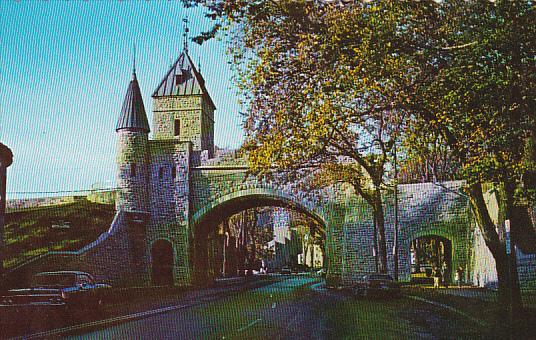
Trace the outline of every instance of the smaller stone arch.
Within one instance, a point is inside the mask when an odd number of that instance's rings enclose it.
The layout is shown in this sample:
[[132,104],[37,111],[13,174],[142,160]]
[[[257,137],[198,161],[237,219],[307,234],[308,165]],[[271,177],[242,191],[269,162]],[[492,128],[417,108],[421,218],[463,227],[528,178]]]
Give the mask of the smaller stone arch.
[[174,248],[172,242],[166,239],[159,239],[151,244],[151,285],[162,286],[174,285]]
[[[405,248],[407,261],[407,265],[405,267],[405,276],[409,279],[414,279],[417,277],[413,271],[414,270],[412,261],[411,246],[412,242],[416,240],[424,240],[428,241],[433,240],[440,243],[443,248],[441,250],[443,254],[441,259],[438,258],[437,261],[442,263],[432,263],[420,264],[421,270],[426,269],[421,273],[426,273],[427,269],[431,275],[432,267],[437,267],[437,269],[441,271],[444,276],[444,281],[447,283],[451,283],[455,269],[460,261],[456,248],[458,246],[456,238],[447,233],[424,231],[414,234],[411,238],[407,240]],[[423,280],[418,281],[422,283],[426,283],[426,277],[423,277]],[[428,277],[431,283],[432,276]]]

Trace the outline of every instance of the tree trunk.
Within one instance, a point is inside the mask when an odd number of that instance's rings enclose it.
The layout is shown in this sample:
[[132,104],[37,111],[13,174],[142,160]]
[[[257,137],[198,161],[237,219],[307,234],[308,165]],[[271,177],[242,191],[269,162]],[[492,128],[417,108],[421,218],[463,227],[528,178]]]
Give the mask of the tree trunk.
[[508,260],[505,253],[504,256],[495,257],[498,282],[498,297],[499,303],[503,309],[503,311],[507,311],[509,309],[510,299],[510,292],[509,267]]
[[510,234],[510,255],[508,259],[509,263],[509,275],[510,281],[509,281],[511,292],[511,307],[512,309],[511,313],[518,314],[522,308],[522,303],[519,279],[517,268],[517,257],[515,249],[515,241],[514,234],[519,234],[519,225],[513,222],[515,221],[514,216],[514,197],[515,183],[509,181],[505,183],[505,197],[506,219],[510,220],[511,227]]
[[[398,182],[395,185],[394,197],[395,203],[395,220],[393,240],[393,268],[395,282],[399,280],[399,270],[398,247],[399,238],[398,231],[399,228],[398,223]],[[396,164],[396,143],[395,146],[395,179],[398,180]]]
[[314,247],[314,243],[310,245],[311,251],[311,269],[314,270],[315,268],[315,259],[314,255],[315,255]]
[[249,275],[253,275],[253,271],[256,267],[255,261],[256,259],[256,240],[255,235],[257,228],[257,218],[258,218],[256,209],[253,209],[252,216],[253,214],[253,216],[249,230],[250,242],[251,247],[251,251],[249,255],[249,266],[248,271],[249,269]]
[[432,247],[433,251],[434,265],[437,267],[441,269],[442,265],[440,247],[439,241],[437,238],[433,238],[432,241]]
[[417,240],[413,240],[414,244],[415,260],[415,264],[416,272],[420,273],[420,254],[419,241]]
[[225,219],[223,222],[223,250],[222,277],[226,277],[228,274],[228,261],[227,261],[229,242],[229,219]]
[[516,279],[512,280],[510,273],[516,273],[512,276],[517,276],[517,269],[513,263],[509,263],[509,257],[506,252],[505,236],[506,236],[504,225],[498,225],[499,234],[496,230],[495,226],[491,218],[483,197],[482,187],[480,183],[476,183],[469,186],[467,191],[469,195],[469,199],[474,213],[477,224],[482,234],[484,240],[488,248],[492,254],[495,260],[498,279],[498,283],[499,303],[504,311],[508,311],[512,305],[516,309],[521,306],[521,300],[517,301],[520,296],[519,285],[511,285],[512,281],[516,282]]
[[387,254],[385,232],[385,228],[384,213],[383,209],[381,193],[379,185],[375,187],[374,200],[374,212],[376,223],[377,240],[378,262],[378,271],[381,273],[387,273]]

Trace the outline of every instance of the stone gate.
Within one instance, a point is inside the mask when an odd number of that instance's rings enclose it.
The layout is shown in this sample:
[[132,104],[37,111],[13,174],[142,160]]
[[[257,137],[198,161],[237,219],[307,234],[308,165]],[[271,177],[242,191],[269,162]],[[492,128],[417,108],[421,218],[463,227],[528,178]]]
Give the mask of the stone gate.
[[[327,280],[349,284],[361,275],[375,271],[375,259],[372,242],[374,228],[371,208],[356,194],[344,187],[332,187],[310,194],[303,193],[291,184],[279,185],[247,176],[247,168],[243,161],[231,154],[216,154],[214,143],[214,113],[216,108],[205,86],[205,81],[192,62],[187,51],[183,51],[153,93],[153,139],[149,139],[150,129],[135,70],[127,91],[116,128],[118,137],[117,156],[117,180],[116,217],[109,230],[91,244],[75,252],[53,252],[34,260],[25,267],[25,272],[29,273],[41,270],[68,269],[86,270],[118,286],[161,284],[153,275],[170,269],[169,281],[176,285],[194,284],[206,278],[198,261],[207,254],[203,241],[207,229],[213,228],[223,218],[244,209],[262,205],[283,206],[303,212],[324,225],[326,232]],[[473,223],[467,199],[461,193],[461,181],[439,184],[399,185],[399,277],[403,280],[410,279],[410,263],[409,244],[414,238],[434,235],[443,237],[452,242],[452,267],[461,266],[469,269],[473,228]],[[394,220],[394,202],[392,193],[386,191],[384,197],[387,247],[393,250]],[[393,271],[393,252],[389,250],[389,272]]]

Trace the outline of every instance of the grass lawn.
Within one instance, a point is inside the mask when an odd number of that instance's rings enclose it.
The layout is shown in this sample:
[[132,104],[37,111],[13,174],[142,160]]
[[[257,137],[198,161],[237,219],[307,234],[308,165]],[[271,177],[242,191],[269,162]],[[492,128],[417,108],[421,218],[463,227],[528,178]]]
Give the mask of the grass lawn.
[[508,329],[507,324],[508,318],[497,303],[497,292],[485,289],[474,289],[466,290],[471,296],[459,296],[447,294],[447,290],[439,289],[429,289],[428,288],[408,288],[405,292],[408,294],[445,304],[455,308],[471,317],[481,321],[486,325],[483,335],[487,338],[517,338],[521,339],[536,338],[536,291],[530,290],[523,290],[522,295],[524,306],[524,311],[519,315],[515,316],[516,327],[512,330]]
[[[15,266],[30,258],[50,251],[77,250],[94,240],[109,228],[115,214],[115,205],[93,203],[86,200],[81,200],[73,203],[56,206],[44,207],[6,213],[4,236],[6,258],[4,262],[5,267],[10,268]],[[68,228],[53,228],[52,225],[65,225],[67,221],[71,226]]]
[[388,300],[351,299],[328,306],[324,312],[327,318],[327,322],[332,328],[331,338],[344,339],[399,339],[428,338],[444,338],[473,339],[478,337],[483,331],[481,326],[448,310],[403,297],[399,299]]

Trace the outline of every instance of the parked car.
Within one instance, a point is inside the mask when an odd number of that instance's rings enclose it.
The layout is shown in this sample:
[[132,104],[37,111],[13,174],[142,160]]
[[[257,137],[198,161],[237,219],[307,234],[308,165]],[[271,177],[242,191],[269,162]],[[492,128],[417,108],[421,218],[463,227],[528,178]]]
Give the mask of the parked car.
[[67,308],[73,306],[85,308],[90,308],[101,307],[103,300],[102,291],[112,286],[101,283],[96,283],[91,274],[79,271],[57,271],[53,272],[45,272],[39,273],[33,276],[30,288],[12,289],[2,296],[0,300],[0,306],[5,307],[44,306],[59,306]]
[[391,275],[375,273],[373,274],[365,275],[359,283],[354,286],[354,294],[358,296],[367,297],[400,297],[401,293],[400,284],[392,279]]
[[281,269],[281,274],[291,274],[291,269],[288,267],[286,266]]

